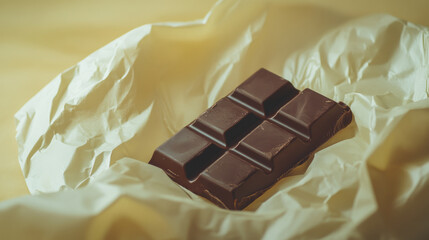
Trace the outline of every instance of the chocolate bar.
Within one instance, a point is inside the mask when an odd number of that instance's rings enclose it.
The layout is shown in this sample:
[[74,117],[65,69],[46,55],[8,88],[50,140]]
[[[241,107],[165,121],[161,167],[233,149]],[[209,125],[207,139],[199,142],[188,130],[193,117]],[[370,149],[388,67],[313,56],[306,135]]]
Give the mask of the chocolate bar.
[[169,177],[182,186],[224,208],[238,210],[244,208],[284,176],[295,166],[308,158],[311,153],[337,132],[347,126],[352,121],[352,114],[350,108],[342,102],[338,103],[309,89],[298,90],[288,81],[264,69],[260,69],[228,95],[220,100],[200,116],[156,149],[149,163],[163,169]]

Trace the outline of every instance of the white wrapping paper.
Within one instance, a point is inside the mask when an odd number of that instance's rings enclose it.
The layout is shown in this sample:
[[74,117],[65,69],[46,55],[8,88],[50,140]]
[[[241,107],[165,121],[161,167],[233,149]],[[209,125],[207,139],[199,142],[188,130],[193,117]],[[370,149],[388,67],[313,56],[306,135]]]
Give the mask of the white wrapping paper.
[[[424,239],[429,237],[429,111],[428,88],[429,70],[429,29],[386,15],[375,15],[349,21],[329,32],[315,29],[302,17],[291,23],[296,17],[292,11],[279,3],[264,4],[233,1],[221,1],[201,20],[145,25],[126,34],[99,50],[58,76],[16,113],[20,163],[29,189],[35,195],[0,202],[0,228],[3,235],[13,238],[88,239],[130,239],[135,238],[178,239],[302,239],[325,238],[331,239],[364,238]],[[343,101],[351,107],[354,119],[350,126],[340,132],[318,150],[311,161],[296,169],[243,211],[223,210],[175,184],[161,170],[147,164],[155,148],[195,118],[218,99],[224,96],[260,67],[264,67],[290,80],[298,89],[309,88],[337,101]],[[337,21],[327,19],[325,26],[332,27]]]

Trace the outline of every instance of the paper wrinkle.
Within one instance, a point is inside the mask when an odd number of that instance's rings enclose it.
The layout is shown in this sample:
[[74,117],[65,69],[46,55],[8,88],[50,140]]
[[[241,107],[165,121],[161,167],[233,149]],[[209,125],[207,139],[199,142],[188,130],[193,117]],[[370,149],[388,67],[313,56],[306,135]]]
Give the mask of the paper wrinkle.
[[[99,171],[107,169],[110,164],[111,151],[130,139],[134,136],[136,131],[144,126],[148,120],[153,103],[148,103],[145,109],[141,109],[142,117],[131,116],[140,114],[135,107],[135,79],[133,66],[136,62],[137,54],[141,44],[149,37],[153,27],[186,27],[206,24],[214,8],[223,1],[218,1],[204,18],[190,22],[149,24],[133,30],[92,54],[75,66],[67,70],[56,78],[34,97],[16,114],[17,128],[17,140],[25,145],[32,145],[32,147],[19,148],[19,159],[26,179],[32,179],[26,183],[31,193],[46,192],[52,192],[67,188],[75,188],[86,182]],[[64,175],[64,179],[60,176],[52,177],[48,174],[39,174],[46,169],[51,169],[53,164],[62,169],[54,174]],[[56,148],[57,144],[68,145],[63,153]],[[32,136],[28,136],[26,131],[19,131],[24,127],[28,129],[32,128]],[[34,111],[39,114],[29,118],[21,118],[21,114],[32,115]],[[46,162],[47,156],[44,152],[58,155]],[[141,122],[129,122],[129,117]],[[30,167],[36,162],[38,163],[36,167]],[[88,160],[82,162],[82,157]],[[80,177],[76,177],[75,171]]]
[[[0,203],[0,218],[3,235],[16,238],[97,239],[112,236],[170,239],[219,239],[274,239],[419,238],[427,237],[429,189],[429,154],[427,146],[429,128],[428,47],[429,29],[386,15],[375,15],[352,20],[318,37],[319,41],[292,54],[287,46],[288,42],[272,41],[272,38],[288,38],[295,43],[299,43],[290,25],[280,25],[271,19],[291,20],[282,11],[286,9],[282,4],[252,4],[242,1],[218,1],[204,18],[186,22],[148,24],[133,30],[95,52],[57,77],[28,102],[16,114],[19,159],[30,193],[48,193],[14,199]],[[354,117],[351,124],[328,141],[304,164],[291,171],[290,175],[277,183],[244,211],[232,211],[221,209],[175,184],[160,169],[147,164],[155,148],[191,121],[260,67],[265,67],[287,78],[299,89],[310,88],[336,101],[343,101],[351,107]],[[35,236],[22,230],[30,228],[38,230]],[[263,37],[263,32],[277,32],[277,36]],[[269,59],[263,57],[263,51],[273,51]],[[311,30],[313,22],[302,24]],[[288,11],[293,12],[295,5],[290,5]]]

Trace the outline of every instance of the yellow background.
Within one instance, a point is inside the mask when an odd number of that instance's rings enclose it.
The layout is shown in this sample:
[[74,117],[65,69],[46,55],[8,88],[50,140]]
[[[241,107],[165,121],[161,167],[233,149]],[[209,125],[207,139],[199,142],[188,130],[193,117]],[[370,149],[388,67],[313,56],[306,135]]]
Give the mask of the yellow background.
[[[109,42],[130,30],[146,23],[165,21],[185,21],[203,17],[215,2],[214,0],[184,0],[180,1],[166,0],[85,1],[59,1],[49,0],[31,1],[27,0],[9,1],[0,0],[0,152],[0,201],[23,195],[28,193],[19,165],[17,157],[17,146],[15,138],[15,127],[13,115],[22,106],[45,85],[58,74]],[[283,1],[289,4],[309,6],[314,12],[330,10],[347,18],[351,18],[373,13],[387,13],[412,22],[429,26],[429,1],[425,0],[415,1],[378,1],[374,0],[354,1],[331,1]]]

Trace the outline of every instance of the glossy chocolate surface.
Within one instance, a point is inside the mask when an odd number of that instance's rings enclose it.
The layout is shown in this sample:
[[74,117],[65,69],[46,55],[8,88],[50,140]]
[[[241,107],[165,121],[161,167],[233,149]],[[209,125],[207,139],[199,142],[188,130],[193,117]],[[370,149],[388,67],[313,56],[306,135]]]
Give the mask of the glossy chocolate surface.
[[180,131],[156,149],[149,163],[163,169],[173,180],[197,194],[224,208],[231,209],[243,209],[286,174],[289,170],[308,157],[314,150],[325,142],[337,132],[348,125],[352,119],[352,114],[349,107],[343,103],[337,103],[309,89],[305,89],[300,92],[288,81],[264,69],[260,69],[239,86],[229,95],[221,99],[198,118]]

